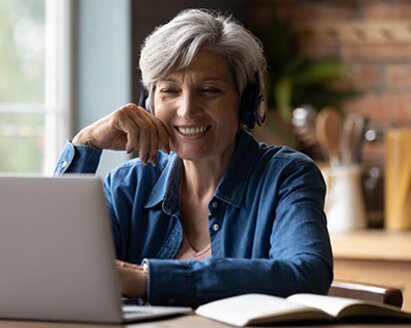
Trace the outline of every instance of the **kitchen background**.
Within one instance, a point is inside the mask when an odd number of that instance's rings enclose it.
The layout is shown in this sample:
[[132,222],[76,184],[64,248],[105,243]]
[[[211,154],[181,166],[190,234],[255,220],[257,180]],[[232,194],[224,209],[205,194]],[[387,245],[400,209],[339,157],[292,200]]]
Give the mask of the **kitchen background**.
[[300,50],[313,60],[320,60],[324,58],[335,58],[347,65],[348,69],[342,75],[338,82],[334,82],[334,89],[359,91],[358,95],[341,103],[340,108],[346,116],[349,113],[357,113],[369,118],[367,137],[362,149],[363,188],[369,225],[373,227],[382,227],[384,218],[384,156],[385,146],[383,138],[386,129],[395,126],[410,126],[411,120],[411,1],[370,0],[360,1],[339,0],[333,1],[317,1],[297,0],[285,1],[256,1],[254,10],[257,14],[255,19],[263,20],[271,14],[279,21],[288,24],[295,33]]

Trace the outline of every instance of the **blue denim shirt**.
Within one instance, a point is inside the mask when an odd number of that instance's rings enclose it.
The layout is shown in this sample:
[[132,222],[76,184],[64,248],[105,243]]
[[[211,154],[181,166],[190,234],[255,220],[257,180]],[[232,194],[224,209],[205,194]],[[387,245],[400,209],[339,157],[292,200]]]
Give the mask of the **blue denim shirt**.
[[[226,172],[209,203],[209,228],[212,257],[201,261],[190,261],[174,260],[183,238],[179,207],[179,185],[182,161],[174,152],[169,155],[159,152],[157,166],[143,165],[139,159],[130,160],[109,173],[105,180],[104,187],[110,211],[116,251],[119,259],[134,263],[141,263],[145,258],[149,265],[148,299],[151,304],[169,304],[195,306],[213,300],[239,294],[253,292],[284,296],[299,292],[326,293],[333,278],[333,268],[332,255],[323,206],[326,189],[321,173],[313,161],[306,156],[287,147],[261,145],[247,132],[240,128],[235,151]],[[79,172],[95,172],[102,152],[92,147],[75,146],[68,141],[56,167],[56,174]]]

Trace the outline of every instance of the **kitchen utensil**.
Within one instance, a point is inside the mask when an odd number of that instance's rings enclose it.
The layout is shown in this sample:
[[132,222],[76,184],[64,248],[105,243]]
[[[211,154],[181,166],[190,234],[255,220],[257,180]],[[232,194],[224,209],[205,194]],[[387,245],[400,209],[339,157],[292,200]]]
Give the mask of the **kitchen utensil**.
[[316,136],[319,144],[324,153],[328,157],[330,166],[335,166],[341,164],[340,157],[340,142],[342,126],[342,119],[340,114],[335,108],[331,107],[325,107],[318,113],[316,121]]
[[385,228],[392,230],[405,230],[411,228],[411,152],[409,151],[411,147],[411,128],[400,128],[388,129],[385,133],[385,220]]
[[292,115],[291,122],[293,126],[294,131],[297,136],[302,142],[305,146],[312,146],[317,144],[317,139],[315,130],[316,118],[318,112],[316,108],[309,104],[305,104],[298,107],[293,110]]
[[362,145],[364,140],[366,127],[367,123],[367,119],[363,116],[359,114],[353,113],[349,113],[343,124],[341,142],[341,163],[344,165],[359,164],[361,157]]

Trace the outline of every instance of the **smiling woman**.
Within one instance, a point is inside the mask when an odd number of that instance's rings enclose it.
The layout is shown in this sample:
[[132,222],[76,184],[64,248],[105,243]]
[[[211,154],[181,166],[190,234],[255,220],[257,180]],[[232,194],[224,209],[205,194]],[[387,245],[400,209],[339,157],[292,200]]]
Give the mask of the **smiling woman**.
[[138,150],[140,158],[126,162],[108,174],[104,186],[111,217],[120,274],[124,296],[146,298],[151,304],[169,304],[194,306],[220,298],[252,292],[284,296],[300,292],[326,293],[332,280],[332,254],[323,210],[325,186],[321,173],[313,161],[304,155],[286,147],[268,146],[257,141],[247,130],[262,123],[264,115],[263,78],[266,64],[261,43],[237,21],[213,11],[191,9],[181,13],[147,37],[140,55],[140,67],[147,98],[141,99],[141,105],[127,104],[81,130],[67,143],[56,168],[55,174],[79,172],[94,173],[104,148],[127,151]]

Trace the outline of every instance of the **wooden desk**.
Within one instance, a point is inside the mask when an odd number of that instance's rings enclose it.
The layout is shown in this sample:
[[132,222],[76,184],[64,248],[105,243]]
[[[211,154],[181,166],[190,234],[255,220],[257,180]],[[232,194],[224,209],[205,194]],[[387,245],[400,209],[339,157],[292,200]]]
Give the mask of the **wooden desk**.
[[366,230],[361,231],[331,235],[331,239],[334,256],[334,278],[337,280],[348,280],[367,283],[372,283],[401,289],[403,293],[404,299],[403,310],[411,312],[411,231],[403,232],[391,232],[380,230]]
[[[28,321],[0,321],[0,328],[124,328],[172,328],[221,328],[234,327],[229,325],[228,325],[194,315],[187,316],[184,316],[168,319],[133,324],[131,325],[93,325],[62,323],[30,322]],[[409,327],[409,324],[385,324],[377,323],[375,324],[355,324],[355,328],[390,328]],[[300,324],[293,326],[301,328],[307,327],[314,328],[344,328],[353,327],[353,324],[339,324],[320,324],[316,325],[312,324]],[[286,325],[284,327],[290,328],[294,325]],[[276,325],[275,328],[281,327],[280,325]]]

